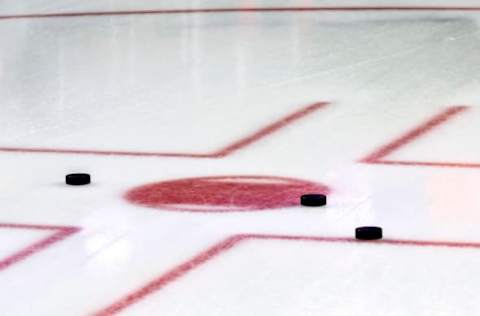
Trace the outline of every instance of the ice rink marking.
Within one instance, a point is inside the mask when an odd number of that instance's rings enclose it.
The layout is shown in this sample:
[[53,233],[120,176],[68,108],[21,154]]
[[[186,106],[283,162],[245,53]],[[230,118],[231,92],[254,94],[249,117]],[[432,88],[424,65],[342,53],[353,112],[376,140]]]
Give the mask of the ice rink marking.
[[239,234],[228,237],[217,243],[184,262],[176,266],[138,289],[133,291],[112,304],[93,314],[95,316],[109,316],[114,315],[146,298],[148,296],[158,291],[188,274],[200,266],[235,247],[241,242],[255,240],[299,241],[315,242],[354,243],[371,244],[372,246],[379,245],[426,247],[467,248],[480,249],[480,243],[470,242],[434,241],[420,240],[386,239],[375,241],[359,241],[353,238],[347,237],[326,237],[304,236],[255,234]]
[[469,110],[469,106],[452,106],[441,112],[414,128],[387,144],[382,146],[361,160],[360,162],[372,164],[398,165],[403,166],[419,166],[442,167],[467,168],[480,168],[480,163],[441,162],[404,161],[384,159],[385,157],[389,155],[419,138],[432,131],[439,126],[447,123],[457,116]]
[[64,239],[77,232],[80,231],[80,227],[66,226],[33,225],[29,224],[3,223],[0,223],[0,229],[14,229],[37,230],[50,230],[55,232],[51,235],[46,237],[24,248],[5,258],[0,261],[0,272],[32,255],[33,255]]
[[107,11],[91,11],[69,12],[45,13],[18,14],[4,15],[0,15],[0,20],[25,19],[56,18],[94,17],[105,16],[145,15],[190,14],[237,13],[274,12],[334,12],[377,11],[480,11],[480,7],[472,6],[335,6],[326,6],[322,7],[267,7],[257,8],[253,7],[239,8],[215,8],[193,9],[161,9],[139,10]]
[[234,141],[228,145],[210,153],[177,153],[155,152],[104,151],[100,150],[81,150],[69,149],[14,147],[0,147],[0,152],[36,153],[47,154],[75,154],[98,155],[129,156],[135,156],[146,157],[150,156],[157,157],[197,158],[208,158],[212,159],[225,157],[239,150],[243,149],[265,137],[266,137],[291,124],[327,106],[330,103],[324,102],[318,102],[309,105],[289,114],[274,122],[269,124],[250,134],[238,140]]

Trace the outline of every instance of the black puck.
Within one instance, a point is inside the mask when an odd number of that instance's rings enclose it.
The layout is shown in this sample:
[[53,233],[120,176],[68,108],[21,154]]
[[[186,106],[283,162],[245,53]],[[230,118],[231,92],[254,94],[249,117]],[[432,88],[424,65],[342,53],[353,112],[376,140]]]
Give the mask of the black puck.
[[66,175],[66,184],[71,185],[85,185],[90,183],[91,182],[91,178],[89,174],[83,173],[73,173],[75,174],[70,174]]
[[383,236],[381,227],[369,226],[365,226],[363,227],[359,227],[355,229],[355,238],[359,240],[375,240],[382,239]]
[[306,206],[323,206],[327,204],[327,199],[326,195],[320,194],[305,194],[301,196],[300,201],[301,205]]

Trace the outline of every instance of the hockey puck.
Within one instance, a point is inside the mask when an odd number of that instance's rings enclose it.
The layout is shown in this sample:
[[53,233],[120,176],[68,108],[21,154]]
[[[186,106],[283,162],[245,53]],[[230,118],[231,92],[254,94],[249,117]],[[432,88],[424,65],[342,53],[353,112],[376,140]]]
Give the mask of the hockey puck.
[[327,199],[326,195],[320,194],[305,194],[301,196],[300,201],[301,205],[306,206],[314,206],[312,207],[318,206],[322,206],[326,205],[327,201]]
[[89,174],[83,173],[76,173],[74,174],[70,174],[66,175],[66,184],[71,185],[85,185],[90,183],[91,182],[91,178]]
[[383,236],[381,227],[369,226],[365,226],[363,227],[359,227],[355,229],[355,238],[359,240],[375,240],[382,239]]

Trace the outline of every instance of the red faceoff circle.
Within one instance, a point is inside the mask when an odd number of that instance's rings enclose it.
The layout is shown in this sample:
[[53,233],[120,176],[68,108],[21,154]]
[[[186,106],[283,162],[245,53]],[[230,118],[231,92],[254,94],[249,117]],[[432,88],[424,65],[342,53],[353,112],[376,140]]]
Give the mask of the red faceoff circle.
[[284,177],[268,176],[234,176],[224,176],[189,178],[165,181],[149,184],[134,188],[126,193],[125,198],[132,203],[163,210],[197,212],[234,212],[267,210],[295,206],[299,205],[301,194],[314,193],[328,194],[331,190],[325,185],[308,181]]

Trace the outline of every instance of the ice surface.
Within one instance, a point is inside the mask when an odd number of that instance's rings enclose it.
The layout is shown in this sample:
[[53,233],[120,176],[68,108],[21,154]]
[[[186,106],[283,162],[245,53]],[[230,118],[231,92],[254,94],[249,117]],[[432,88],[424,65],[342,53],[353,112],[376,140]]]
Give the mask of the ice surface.
[[[0,272],[0,316],[43,315],[91,315],[119,303],[126,309],[114,311],[131,315],[454,315],[478,315],[478,270],[480,197],[477,193],[480,160],[478,142],[480,55],[479,29],[480,11],[361,11],[180,14],[115,15],[41,18],[29,17],[5,19],[5,15],[98,11],[296,6],[475,6],[477,1],[339,1],[167,1],[2,1],[0,5],[0,184],[0,223],[76,226],[82,230]],[[332,189],[327,207],[320,209],[291,207],[252,212],[233,212],[205,213],[177,212],[131,204],[123,197],[128,190],[150,183],[187,178],[234,175],[285,177],[321,183]],[[408,246],[300,241],[248,240],[191,268],[192,258],[232,235],[247,233],[323,237],[350,237],[358,225],[381,225],[387,239],[421,242]],[[0,229],[0,255],[9,255],[39,236]],[[146,295],[128,300],[125,296],[185,265],[185,271],[163,287],[154,286]],[[91,172],[93,184],[83,187],[64,186],[64,175],[73,172]],[[468,108],[425,131],[422,123],[458,104]],[[395,141],[416,127],[422,131],[395,145]],[[183,157],[147,156],[143,154],[174,153]],[[326,102],[325,106],[303,111],[315,102]],[[225,148],[235,148],[222,155],[210,154]],[[421,241],[442,243],[434,247]]]

